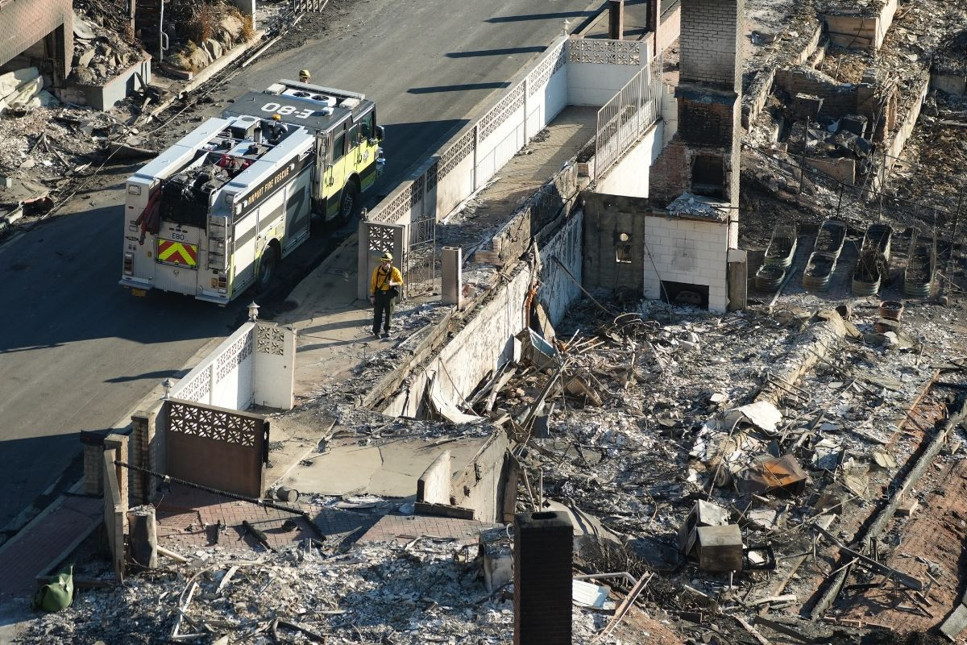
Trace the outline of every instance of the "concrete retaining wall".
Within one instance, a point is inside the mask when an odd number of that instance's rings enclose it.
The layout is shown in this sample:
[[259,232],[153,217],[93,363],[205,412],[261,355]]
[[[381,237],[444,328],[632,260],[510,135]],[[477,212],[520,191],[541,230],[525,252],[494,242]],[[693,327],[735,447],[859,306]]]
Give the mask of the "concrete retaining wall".
[[429,504],[450,504],[452,477],[452,456],[448,449],[437,457],[418,479],[416,501]]
[[578,211],[572,216],[538,249],[542,260],[542,268],[539,279],[541,283],[538,293],[538,301],[542,303],[548,316],[553,324],[560,322],[573,302],[582,296],[581,286],[582,280],[582,239],[584,215],[583,211]]
[[147,87],[151,80],[151,57],[146,58],[131,66],[103,85],[80,85],[76,84],[55,91],[56,96],[63,101],[86,105],[102,111],[111,109],[118,103],[122,101],[130,94]]
[[[742,125],[747,129],[755,122],[765,105],[771,93],[777,68],[767,67],[756,72],[754,77],[748,87],[744,88],[742,100]],[[810,59],[817,50],[823,31],[823,23],[817,23],[811,36],[802,49],[787,62],[791,65],[799,65]],[[815,60],[812,64],[818,64]]]
[[[435,379],[438,394],[447,400],[457,402],[465,399],[488,374],[513,358],[514,336],[526,326],[525,300],[533,278],[537,277],[541,284],[538,295],[552,322],[557,322],[564,316],[569,305],[581,295],[581,230],[584,216],[579,212],[563,220],[559,228],[547,235],[547,242],[538,247],[542,262],[540,274],[535,276],[532,264],[521,263],[486,296],[487,301],[423,369],[414,370],[407,380],[407,388],[397,394],[381,412],[391,416],[417,416],[431,377]],[[561,267],[563,263],[574,280]]]
[[486,522],[500,522],[503,518],[503,494],[505,474],[505,455],[510,445],[509,436],[504,432],[496,432],[471,461],[461,474],[457,475],[453,481],[452,497],[457,506],[474,509],[474,519]]
[[916,100],[898,128],[896,133],[886,152],[886,157],[880,161],[881,166],[873,183],[873,191],[882,186],[903,150],[906,143],[912,134],[917,122],[926,95],[930,88],[930,76],[926,73],[919,83],[919,89]]
[[830,40],[833,44],[845,48],[878,50],[882,44],[885,37],[890,27],[897,8],[897,0],[888,0],[881,8],[877,14],[871,16],[826,14],[825,19]]

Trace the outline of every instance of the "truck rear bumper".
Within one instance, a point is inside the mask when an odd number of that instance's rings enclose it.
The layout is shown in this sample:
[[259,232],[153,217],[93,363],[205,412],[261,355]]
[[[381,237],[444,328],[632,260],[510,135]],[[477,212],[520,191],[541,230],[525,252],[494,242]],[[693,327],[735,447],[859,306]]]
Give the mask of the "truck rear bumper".
[[119,282],[120,286],[127,288],[131,291],[132,295],[143,296],[153,287],[152,283],[148,280],[135,278],[130,276],[124,276]]

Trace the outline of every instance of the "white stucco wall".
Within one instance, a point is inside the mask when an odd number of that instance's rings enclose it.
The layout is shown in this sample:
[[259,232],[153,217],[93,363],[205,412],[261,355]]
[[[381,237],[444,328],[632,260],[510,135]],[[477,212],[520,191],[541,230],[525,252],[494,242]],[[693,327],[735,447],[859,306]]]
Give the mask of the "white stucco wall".
[[256,403],[283,410],[292,409],[294,402],[294,380],[296,349],[295,331],[289,328],[282,328],[270,323],[257,323],[247,322],[225,340],[182,379],[174,385],[167,395],[171,398],[236,410],[246,410]]
[[637,145],[626,154],[611,168],[603,178],[597,178],[597,185],[596,192],[618,195],[648,198],[650,172],[650,168],[662,150],[664,139],[664,122],[659,120],[648,129]]
[[296,331],[289,327],[283,327],[267,322],[259,322],[256,337],[255,358],[253,380],[253,400],[255,404],[283,410],[291,409],[294,404],[296,346]]
[[580,106],[603,106],[640,71],[643,66],[633,65],[618,65],[571,62],[567,65],[568,91],[567,101],[569,105]]
[[[561,321],[572,303],[583,295],[580,286],[582,279],[582,233],[584,217],[583,211],[577,211],[564,225],[545,246],[538,248],[543,264],[540,276],[541,286],[538,292],[538,299],[546,308],[546,312],[552,323],[556,324]],[[559,259],[567,268],[574,280],[552,259]]]

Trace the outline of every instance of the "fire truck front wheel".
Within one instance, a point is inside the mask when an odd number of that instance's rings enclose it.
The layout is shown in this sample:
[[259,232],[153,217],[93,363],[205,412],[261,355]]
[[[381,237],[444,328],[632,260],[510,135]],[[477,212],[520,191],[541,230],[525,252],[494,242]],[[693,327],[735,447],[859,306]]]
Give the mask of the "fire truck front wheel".
[[259,261],[256,286],[259,293],[267,291],[270,286],[275,274],[278,261],[278,253],[274,244],[270,244],[265,247]]

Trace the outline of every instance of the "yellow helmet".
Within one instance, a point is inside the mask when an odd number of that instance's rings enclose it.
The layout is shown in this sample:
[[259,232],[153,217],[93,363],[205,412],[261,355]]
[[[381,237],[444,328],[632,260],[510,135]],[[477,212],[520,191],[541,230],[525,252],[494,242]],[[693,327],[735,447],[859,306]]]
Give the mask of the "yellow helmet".
[[308,80],[310,78],[310,74],[308,70],[306,69],[301,69],[299,73],[300,80],[304,78],[304,79]]
[[392,254],[388,252],[384,252],[380,259],[385,262],[387,261],[392,262],[393,258]]
[[272,119],[276,121],[280,121],[281,119],[281,118],[280,114],[273,114]]

